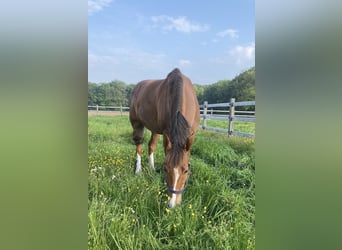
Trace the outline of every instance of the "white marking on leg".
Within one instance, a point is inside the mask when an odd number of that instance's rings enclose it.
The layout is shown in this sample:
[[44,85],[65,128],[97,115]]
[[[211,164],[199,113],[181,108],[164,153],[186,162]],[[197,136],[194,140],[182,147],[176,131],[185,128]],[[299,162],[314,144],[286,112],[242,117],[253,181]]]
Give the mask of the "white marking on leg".
[[[176,204],[176,194],[172,193],[171,199],[170,200],[168,204],[170,208],[174,208]],[[175,182],[174,180],[173,190],[176,190],[176,185],[179,177],[178,170],[177,168],[174,168]]]
[[154,166],[154,160],[153,151],[149,156],[149,161],[150,165],[153,170],[155,169]]
[[140,172],[141,170],[141,157],[138,153],[137,155],[136,164],[136,168],[135,172],[136,174]]

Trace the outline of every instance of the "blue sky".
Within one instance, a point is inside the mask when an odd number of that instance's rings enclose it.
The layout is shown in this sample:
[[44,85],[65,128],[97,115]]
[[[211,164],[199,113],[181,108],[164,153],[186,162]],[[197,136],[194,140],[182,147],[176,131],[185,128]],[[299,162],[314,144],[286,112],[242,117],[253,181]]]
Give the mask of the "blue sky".
[[225,79],[232,79],[241,72],[255,65],[255,0],[196,0],[88,0],[88,80],[92,82],[109,82],[116,79],[129,83],[135,83],[144,79],[163,79],[173,68],[177,67],[195,83],[202,84],[210,84]]

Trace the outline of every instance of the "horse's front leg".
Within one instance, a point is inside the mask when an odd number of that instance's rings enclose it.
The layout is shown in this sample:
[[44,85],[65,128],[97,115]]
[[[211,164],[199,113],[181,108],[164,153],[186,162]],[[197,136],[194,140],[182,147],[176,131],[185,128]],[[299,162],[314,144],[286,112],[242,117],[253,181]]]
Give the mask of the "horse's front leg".
[[149,148],[149,162],[152,169],[155,169],[154,164],[154,152],[159,138],[159,134],[156,134],[152,133],[151,138],[148,145],[149,146],[148,150]]
[[141,163],[142,147],[144,131],[144,127],[140,124],[134,124],[133,127],[134,128],[133,135],[133,139],[135,143],[136,147],[136,167],[135,172],[136,174],[140,172],[141,170]]

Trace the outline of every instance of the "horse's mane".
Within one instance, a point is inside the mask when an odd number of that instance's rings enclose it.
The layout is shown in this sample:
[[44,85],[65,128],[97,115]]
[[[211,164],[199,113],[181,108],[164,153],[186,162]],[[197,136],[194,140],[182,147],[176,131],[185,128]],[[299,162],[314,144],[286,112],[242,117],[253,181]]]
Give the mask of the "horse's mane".
[[178,68],[177,68],[168,74],[167,79],[168,89],[169,87],[170,107],[171,111],[170,138],[172,146],[171,162],[174,167],[182,160],[183,155],[183,151],[185,147],[187,139],[190,135],[190,126],[185,118],[181,112],[182,105],[183,81],[182,74]]

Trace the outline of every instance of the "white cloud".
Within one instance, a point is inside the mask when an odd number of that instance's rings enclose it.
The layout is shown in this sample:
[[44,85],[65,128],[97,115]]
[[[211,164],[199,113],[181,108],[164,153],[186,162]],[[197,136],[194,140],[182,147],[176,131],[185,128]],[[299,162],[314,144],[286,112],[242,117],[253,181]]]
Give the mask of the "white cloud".
[[160,27],[165,31],[170,31],[175,30],[181,32],[187,33],[194,32],[203,32],[208,30],[209,26],[205,24],[200,24],[192,22],[191,22],[185,17],[178,17],[176,18],[165,15],[161,15],[159,16],[152,16],[151,19],[154,24],[153,27],[158,28],[156,27]]
[[178,64],[181,66],[183,66],[191,64],[191,62],[190,61],[185,59],[180,59],[182,60],[179,60]]
[[108,63],[113,64],[124,64],[128,63],[129,64],[138,65],[155,64],[160,62],[165,56],[164,54],[151,53],[136,49],[118,48],[112,48],[107,51],[106,55],[101,55],[88,51],[88,59],[89,65],[96,64]]
[[108,7],[112,1],[113,0],[88,0],[88,15],[93,15],[93,14],[102,10],[103,10],[104,7]]
[[[129,68],[131,71],[128,75],[136,70],[141,69],[153,69],[161,67],[165,64],[165,54],[152,53],[144,51],[139,49],[117,48],[113,48],[106,51],[104,55],[93,51],[88,51],[88,66],[91,72],[101,72],[105,75],[110,75],[116,72],[120,72],[127,71]],[[133,78],[131,76],[127,78]]]
[[102,55],[98,55],[94,53],[90,52],[88,52],[88,64],[91,65],[106,63],[117,64],[119,63],[118,59],[114,56]]
[[220,57],[213,57],[215,58],[210,58],[209,61],[209,63],[218,64],[224,64],[226,62],[224,58]]
[[114,79],[118,79],[130,83],[136,83],[144,79],[162,79],[168,74],[167,70],[174,68],[174,63],[168,62],[168,57],[164,54],[156,52],[145,51],[138,48],[132,48],[116,47],[101,52],[92,50],[88,50],[88,79],[92,82],[108,82]]
[[239,45],[230,50],[229,49],[229,54],[234,58],[236,63],[239,64],[249,61],[250,61],[254,60],[255,56],[255,45],[253,42],[252,44],[244,46]]
[[230,36],[228,37],[233,38],[235,39],[239,37],[237,33],[238,33],[238,31],[234,29],[227,29],[223,31],[217,33],[216,35],[223,38],[223,37]]
[[111,53],[121,61],[125,63],[128,63],[136,65],[143,65],[154,64],[160,62],[165,55],[164,54],[152,53],[148,52],[138,49],[118,48],[113,48],[115,49],[111,49]]

